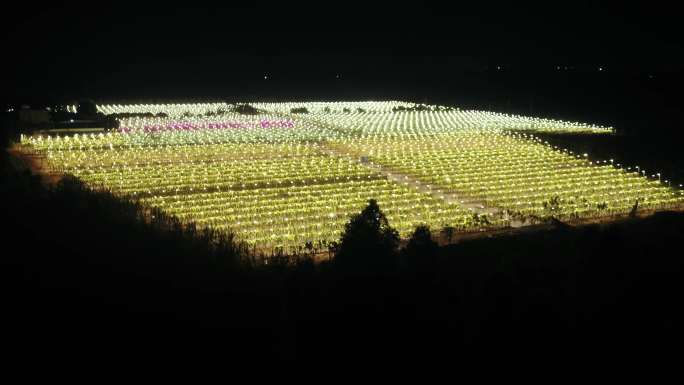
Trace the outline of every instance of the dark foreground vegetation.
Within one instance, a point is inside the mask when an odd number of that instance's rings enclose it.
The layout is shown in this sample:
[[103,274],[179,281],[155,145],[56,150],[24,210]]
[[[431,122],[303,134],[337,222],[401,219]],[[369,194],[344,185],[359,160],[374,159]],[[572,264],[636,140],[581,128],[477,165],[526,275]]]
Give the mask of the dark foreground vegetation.
[[209,356],[222,361],[226,357],[263,364],[275,359],[336,363],[419,362],[454,364],[463,356],[527,359],[528,354],[555,360],[562,356],[598,355],[605,359],[663,354],[683,342],[681,300],[684,293],[682,246],[684,215],[665,213],[606,226],[566,227],[533,233],[464,242],[441,248],[432,242],[429,228],[419,227],[406,247],[399,251],[397,235],[383,218],[381,208],[372,203],[349,223],[334,261],[316,265],[304,256],[296,259],[274,258],[267,265],[255,259],[229,237],[182,228],[172,218],[153,212],[145,214],[139,207],[104,194],[90,192],[70,178],[47,190],[34,175],[14,171],[3,154],[1,206],[5,223],[2,265],[3,320],[7,334],[3,347],[17,355],[29,354],[35,362],[79,359],[100,360],[113,353],[150,359]]

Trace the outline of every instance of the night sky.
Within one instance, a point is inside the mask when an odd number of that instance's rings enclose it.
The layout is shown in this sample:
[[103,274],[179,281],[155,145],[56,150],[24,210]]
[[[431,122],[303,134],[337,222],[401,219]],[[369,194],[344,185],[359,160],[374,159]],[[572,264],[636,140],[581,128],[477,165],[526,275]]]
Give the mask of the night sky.
[[338,3],[333,7],[311,6],[177,8],[161,5],[154,6],[137,3],[92,4],[39,7],[29,3],[2,15],[2,36],[7,68],[3,73],[3,100],[8,101],[60,101],[85,97],[101,100],[141,98],[185,98],[248,97],[276,89],[287,95],[311,94],[345,83],[367,89],[393,84],[398,88],[429,79],[433,83],[467,77],[471,74],[501,67],[507,71],[534,72],[569,66],[571,70],[591,72],[601,67],[606,71],[630,73],[679,73],[684,67],[678,16],[672,10],[654,5],[638,8],[613,5],[576,2],[522,7],[490,3],[477,7],[459,5],[453,8],[398,5],[373,6],[363,3]]

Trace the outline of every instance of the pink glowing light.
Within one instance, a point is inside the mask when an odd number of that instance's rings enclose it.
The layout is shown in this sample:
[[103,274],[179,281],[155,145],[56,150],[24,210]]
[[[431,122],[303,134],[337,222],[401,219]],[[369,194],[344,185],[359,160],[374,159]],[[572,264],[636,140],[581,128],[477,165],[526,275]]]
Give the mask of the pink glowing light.
[[140,128],[135,128],[123,126],[119,128],[119,132],[127,133],[137,131],[151,133],[171,131],[189,131],[213,129],[254,129],[259,128],[264,129],[287,128],[292,128],[296,125],[293,120],[272,120],[262,119],[258,121],[219,121],[195,123],[184,121],[173,121],[160,124],[147,124]]

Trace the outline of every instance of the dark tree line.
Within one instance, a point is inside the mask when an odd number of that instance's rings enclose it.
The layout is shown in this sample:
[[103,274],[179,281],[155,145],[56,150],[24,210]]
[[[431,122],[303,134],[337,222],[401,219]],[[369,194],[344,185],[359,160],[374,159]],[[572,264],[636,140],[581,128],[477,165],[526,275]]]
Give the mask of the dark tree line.
[[427,111],[431,112],[448,111],[452,111],[456,109],[450,106],[437,106],[425,105],[421,104],[412,107],[398,106],[392,109],[393,112],[416,112]]
[[307,108],[305,107],[295,107],[297,108],[292,108],[290,109],[290,113],[297,114],[308,114],[309,112]]

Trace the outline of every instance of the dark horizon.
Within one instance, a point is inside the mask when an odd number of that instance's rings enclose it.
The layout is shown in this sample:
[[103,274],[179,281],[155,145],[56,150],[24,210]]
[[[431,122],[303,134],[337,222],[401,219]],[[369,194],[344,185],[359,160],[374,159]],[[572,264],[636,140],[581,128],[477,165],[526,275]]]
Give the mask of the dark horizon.
[[7,59],[2,100],[6,103],[50,103],[86,98],[98,100],[248,98],[257,95],[274,98],[319,97],[323,95],[358,98],[411,94],[411,98],[458,94],[462,98],[470,86],[491,93],[506,87],[492,77],[501,71],[540,83],[562,71],[590,77],[599,74],[626,79],[654,76],[674,79],[680,84],[684,61],[675,15],[664,9],[642,8],[574,2],[566,7],[507,6],[442,8],[414,7],[356,7],[351,5],[328,10],[311,7],[237,7],[175,8],[146,5],[51,6],[37,9],[30,3],[3,15],[2,42]]

